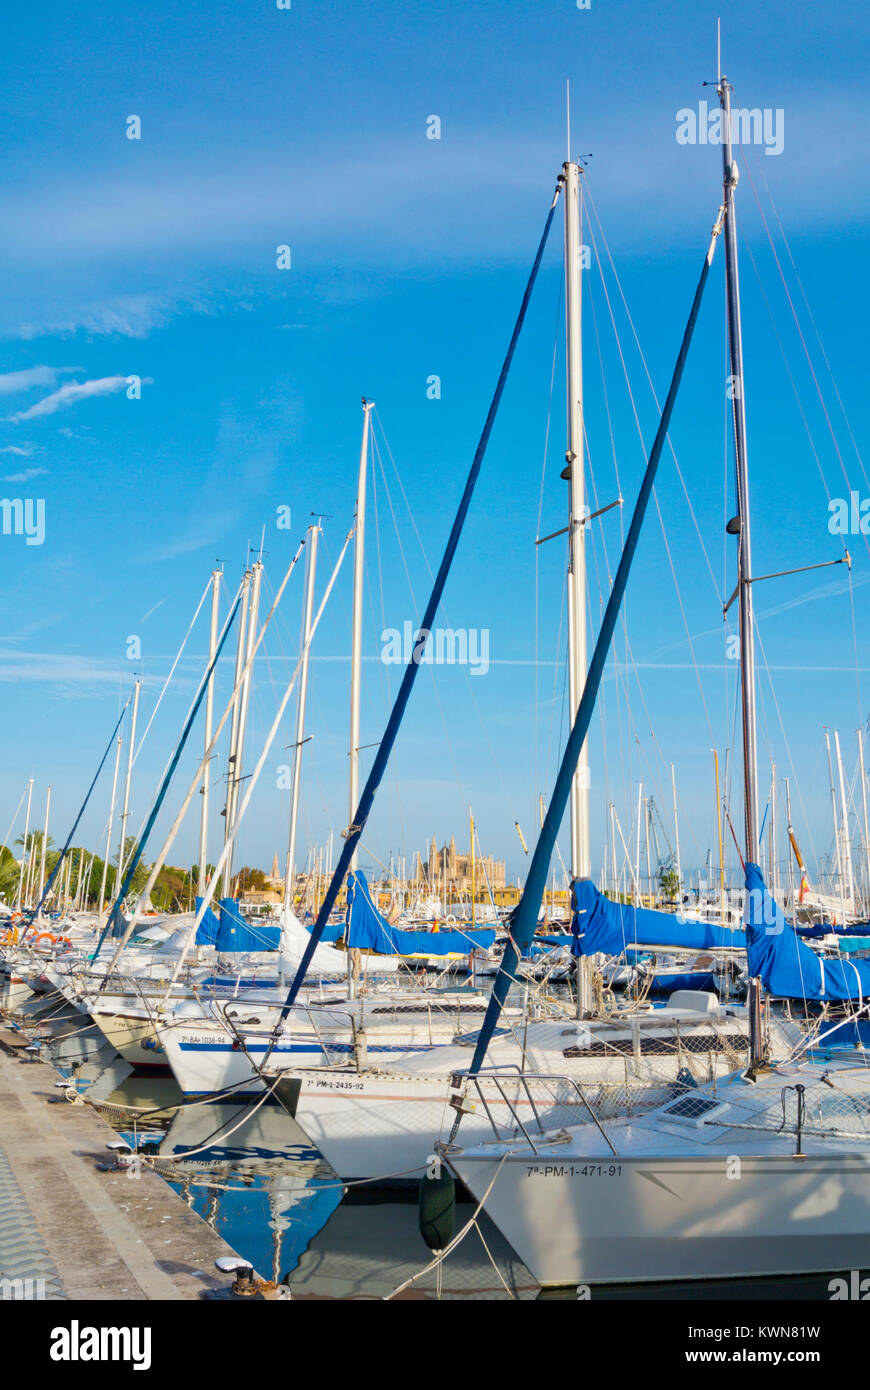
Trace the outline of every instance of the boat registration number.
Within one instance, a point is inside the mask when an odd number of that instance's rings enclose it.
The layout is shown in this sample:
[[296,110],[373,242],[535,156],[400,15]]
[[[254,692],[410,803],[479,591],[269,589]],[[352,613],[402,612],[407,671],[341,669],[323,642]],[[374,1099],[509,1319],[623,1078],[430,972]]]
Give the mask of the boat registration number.
[[591,1164],[581,1165],[569,1164],[567,1165],[529,1165],[527,1171],[527,1177],[539,1176],[560,1178],[589,1177],[620,1177],[622,1173],[622,1164]]

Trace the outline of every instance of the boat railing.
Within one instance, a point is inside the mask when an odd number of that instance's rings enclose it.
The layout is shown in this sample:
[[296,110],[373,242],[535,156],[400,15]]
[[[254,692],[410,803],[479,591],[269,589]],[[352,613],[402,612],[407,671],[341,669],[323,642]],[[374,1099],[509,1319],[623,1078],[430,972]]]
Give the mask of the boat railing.
[[[565,1126],[558,1120],[559,1113],[568,1109],[584,1112],[598,1130],[611,1152],[616,1155],[618,1151],[603,1122],[600,1112],[603,1092],[627,1091],[625,1087],[602,1084],[593,1088],[599,1093],[594,1104],[586,1094],[586,1088],[573,1076],[555,1073],[523,1072],[519,1066],[504,1066],[496,1068],[483,1068],[478,1073],[456,1072],[451,1075],[450,1102],[456,1110],[465,1111],[475,1108],[468,1100],[469,1090],[476,1094],[497,1140],[512,1138],[519,1131],[537,1156],[541,1137]],[[648,1107],[662,1101],[662,1086],[653,1084],[645,1087],[633,1087],[632,1090],[655,1092],[649,1099]],[[494,1106],[501,1104],[507,1110],[511,1122],[499,1123],[494,1113]],[[560,1090],[567,1093],[567,1101],[556,1093]],[[524,1120],[522,1108],[527,1112]]]

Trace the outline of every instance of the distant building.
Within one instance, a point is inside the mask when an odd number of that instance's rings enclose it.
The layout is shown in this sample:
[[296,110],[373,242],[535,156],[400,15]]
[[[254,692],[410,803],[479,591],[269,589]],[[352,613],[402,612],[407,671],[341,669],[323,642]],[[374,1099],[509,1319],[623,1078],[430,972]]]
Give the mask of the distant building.
[[[439,850],[434,836],[429,846],[428,874],[424,874],[420,855],[417,864],[417,879],[422,882],[427,878],[430,888],[437,892],[445,882],[449,893],[458,896],[470,894],[472,886],[472,855],[457,852],[455,837],[451,837],[450,842]],[[494,893],[506,886],[505,861],[497,861],[490,855],[476,855],[474,861],[474,888],[485,892],[487,883]]]

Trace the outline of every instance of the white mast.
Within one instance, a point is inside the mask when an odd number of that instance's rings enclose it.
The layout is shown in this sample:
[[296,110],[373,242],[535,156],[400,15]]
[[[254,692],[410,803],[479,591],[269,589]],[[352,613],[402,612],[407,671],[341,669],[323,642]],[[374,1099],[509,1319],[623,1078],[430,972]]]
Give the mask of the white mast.
[[769,871],[771,887],[771,891],[775,899],[778,899],[777,871],[776,862],[776,818],[777,814],[776,791],[776,763],[772,760],[771,769],[770,814],[769,839],[769,854],[770,860]]
[[610,831],[612,871],[612,877],[614,900],[618,901],[619,895],[619,878],[617,864],[616,843],[614,821],[614,816],[615,808],[613,803],[610,803]]
[[836,752],[841,806],[841,826],[843,841],[843,848],[842,855],[848,903],[850,908],[854,908],[854,886],[847,804],[846,800],[843,768],[839,737],[839,733],[835,730],[834,736]]
[[[197,881],[197,895],[201,897],[204,893],[207,880],[206,872],[207,856],[210,779],[210,768],[211,764],[209,759],[204,766],[201,791],[202,799],[200,826],[199,859]],[[217,646],[219,614],[219,592],[221,573],[220,569],[215,569],[211,574],[212,588],[212,595],[209,648],[209,668],[213,664]],[[211,742],[212,734],[214,696],[214,669],[208,679],[205,707],[204,747],[207,752]]]
[[[238,804],[240,783],[243,777],[244,752],[248,711],[253,671],[251,659],[256,641],[260,591],[263,571],[263,563],[259,560],[252,566],[252,571],[245,657],[245,674],[239,701],[239,713],[233,785],[232,819],[228,816],[228,823],[234,826]],[[232,889],[232,862],[235,845],[233,841],[229,847],[226,862],[225,883],[231,895]]]
[[[580,167],[570,157],[570,110],[568,114],[568,159],[563,166],[565,181],[566,385],[568,439],[563,477],[569,481],[569,559],[567,581],[568,609],[570,723],[576,717],[587,673],[586,562],[586,517],[583,419],[582,342],[582,297]],[[585,740],[573,776],[570,799],[571,865],[572,880],[591,877],[588,744]],[[587,959],[581,955],[577,961],[577,1016],[583,1017],[591,1010],[591,981]]]
[[[734,196],[739,176],[732,148],[731,115],[731,86],[719,67],[717,90],[722,110],[722,144],[728,338],[736,481],[737,515],[728,524],[727,531],[738,536],[738,593],[739,597],[740,677],[744,786],[745,863],[758,864],[757,774],[754,633],[747,436],[736,220]],[[756,976],[749,981],[750,1032],[750,1075],[754,1075],[764,1056],[764,1043],[761,1034],[761,982]]]
[[717,89],[723,113],[722,132],[725,217],[726,282],[729,348],[731,372],[730,387],[733,420],[738,514],[727,528],[738,537],[739,630],[741,654],[741,690],[744,779],[745,855],[746,862],[758,863],[757,778],[754,638],[746,418],[736,224],[734,197],[739,175],[733,156],[731,134],[731,87],[726,77],[720,76]]
[[[563,476],[570,484],[568,596],[569,620],[569,694],[571,723],[576,716],[587,672],[586,559],[586,518],[584,458],[581,313],[582,293],[580,222],[580,170],[578,164],[569,159],[563,166],[565,177],[565,252],[568,448]],[[571,832],[571,870],[573,878],[588,878],[591,872],[590,853],[588,744],[584,742],[572,784],[570,806]]]
[[643,804],[644,836],[645,856],[647,872],[647,890],[651,895],[651,870],[650,853],[649,830],[649,798],[644,798]]
[[791,817],[790,786],[789,779],[785,777],[786,799],[786,807],[787,823],[789,839],[789,848],[793,851],[788,856],[789,882],[789,891],[793,912],[795,907],[795,896],[793,862],[793,855],[794,853],[791,839],[793,832]]
[[678,818],[677,796],[675,782],[675,771],[674,764],[671,764],[673,805],[675,840],[676,871],[678,879],[678,900],[681,901],[681,888],[682,884],[681,875],[681,863]]
[[27,802],[20,874],[19,878],[18,899],[17,905],[19,912],[26,904],[24,892],[25,880],[25,865],[29,866],[31,854],[28,845],[31,806],[34,778],[29,778],[28,785]]
[[295,872],[297,823],[302,755],[306,710],[307,690],[314,594],[318,537],[320,528],[317,524],[308,527],[308,545],[301,645],[303,653],[297,696],[297,713],[293,765],[289,834],[285,871],[284,908],[286,914],[292,909]]
[[105,905],[106,889],[114,813],[122,743],[122,735],[118,733],[109,812],[107,827],[106,846],[101,881],[100,895],[98,912],[101,926]]
[[839,824],[838,818],[829,732],[826,727],[825,732],[825,738],[829,777],[836,861],[836,871],[839,884],[842,916],[845,917],[845,899],[844,886],[845,880]]
[[641,825],[643,802],[642,798],[643,784],[639,781],[637,812],[636,847],[634,870],[636,893],[636,905],[641,906],[640,873],[640,859]]
[[41,846],[40,864],[39,887],[35,899],[38,904],[42,897],[45,878],[45,868],[49,823],[49,818],[51,795],[51,786],[48,786],[47,790],[44,828]]
[[[246,570],[242,580],[242,593],[239,609],[239,621],[234,678],[234,698],[230,730],[227,778],[227,789],[225,807],[224,846],[229,841],[237,799],[238,779],[241,773],[239,747],[240,718],[242,709],[242,680],[246,665],[246,637],[252,575],[251,570]],[[226,858],[222,881],[221,896],[228,897],[231,892],[231,854]]]
[[135,742],[138,708],[141,685],[141,680],[137,677],[134,683],[133,701],[131,715],[123,806],[120,825],[120,837],[115,891],[117,895],[122,881],[125,859],[126,831],[128,817],[132,771],[134,759]]
[[[370,427],[370,416],[374,403],[362,397],[363,426],[359,465],[354,531],[354,563],[351,674],[349,771],[349,827],[353,825],[359,798],[360,694],[361,690],[364,554],[366,499],[366,482]],[[349,868],[355,869],[357,865],[357,853],[355,852]]]
[[863,740],[863,729],[858,730],[859,763],[862,793],[863,824],[864,834],[864,846],[866,863],[867,885],[864,901],[864,914],[866,914],[870,900],[870,828],[868,828],[868,810],[866,788],[866,781]]

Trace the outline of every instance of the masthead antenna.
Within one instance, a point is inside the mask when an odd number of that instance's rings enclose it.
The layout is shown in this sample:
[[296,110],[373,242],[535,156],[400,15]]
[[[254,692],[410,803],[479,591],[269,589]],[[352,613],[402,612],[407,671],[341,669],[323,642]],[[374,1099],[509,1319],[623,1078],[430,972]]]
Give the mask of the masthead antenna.
[[721,87],[722,74],[721,57],[721,19],[717,17],[717,86]]

